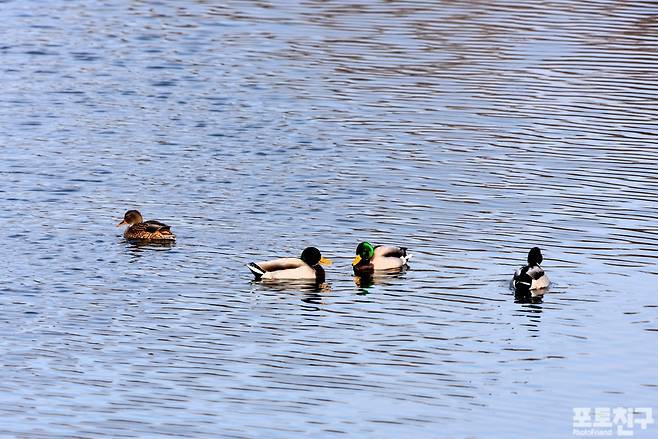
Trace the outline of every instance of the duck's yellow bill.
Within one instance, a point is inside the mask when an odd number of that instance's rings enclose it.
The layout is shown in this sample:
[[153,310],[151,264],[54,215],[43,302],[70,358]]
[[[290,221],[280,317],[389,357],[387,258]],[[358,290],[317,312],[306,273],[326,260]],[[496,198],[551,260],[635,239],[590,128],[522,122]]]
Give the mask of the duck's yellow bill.
[[358,255],[353,259],[352,264],[354,266],[356,266],[362,259],[360,255]]
[[127,224],[125,221],[125,219],[123,220],[115,226],[117,227]]
[[320,261],[318,262],[322,265],[328,266],[332,264],[332,260],[329,259],[324,257],[321,257]]

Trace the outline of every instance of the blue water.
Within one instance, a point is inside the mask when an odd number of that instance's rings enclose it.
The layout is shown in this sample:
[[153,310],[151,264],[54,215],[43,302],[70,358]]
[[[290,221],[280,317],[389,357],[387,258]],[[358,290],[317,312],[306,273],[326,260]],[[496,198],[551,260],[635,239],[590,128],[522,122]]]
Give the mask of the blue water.
[[[0,242],[4,249],[0,274],[0,436],[28,438],[204,437],[285,438],[293,437],[572,438],[573,407],[656,407],[658,367],[653,350],[658,334],[656,264],[658,82],[656,6],[649,2],[477,2],[381,1],[230,2],[13,1],[0,2],[3,37],[0,46]],[[322,287],[252,283],[246,262],[297,254],[310,244],[335,261]],[[406,245],[414,255],[410,271],[359,288],[349,268],[357,242]],[[541,246],[553,285],[546,295],[522,303],[507,289],[509,279],[533,245]],[[170,224],[178,239],[173,247],[135,246],[125,242],[115,224],[129,208]],[[655,423],[634,437],[657,437]]]

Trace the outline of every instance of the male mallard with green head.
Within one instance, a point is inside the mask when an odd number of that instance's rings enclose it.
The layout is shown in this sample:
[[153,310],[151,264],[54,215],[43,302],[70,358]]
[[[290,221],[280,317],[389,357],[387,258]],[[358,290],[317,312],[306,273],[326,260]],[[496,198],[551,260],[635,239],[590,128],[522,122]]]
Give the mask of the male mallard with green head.
[[405,266],[412,255],[407,253],[407,248],[394,246],[384,245],[373,246],[368,241],[359,243],[356,249],[356,255],[352,262],[353,269],[355,274],[368,274],[380,270],[388,270],[399,269]]
[[325,271],[321,265],[331,265],[332,261],[323,257],[318,249],[314,247],[306,247],[299,258],[287,257],[256,263],[250,263],[247,266],[257,280],[263,279],[280,280],[314,280],[318,282],[324,282],[325,278]]
[[154,220],[144,221],[140,212],[136,210],[130,210],[125,213],[124,218],[117,226],[117,227],[125,225],[129,226],[124,233],[124,237],[128,240],[170,241],[175,241],[175,236],[171,231],[169,226],[161,222]]

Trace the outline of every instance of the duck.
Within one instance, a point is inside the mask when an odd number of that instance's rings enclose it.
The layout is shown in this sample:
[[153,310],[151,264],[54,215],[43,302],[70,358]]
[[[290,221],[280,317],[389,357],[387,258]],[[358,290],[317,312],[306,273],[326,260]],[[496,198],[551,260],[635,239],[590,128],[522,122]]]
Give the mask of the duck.
[[136,210],[128,210],[124,215],[124,219],[116,225],[118,227],[126,225],[130,226],[124,231],[124,237],[128,240],[166,241],[175,241],[175,236],[171,231],[169,226],[159,221],[154,220],[144,221],[140,212]]
[[406,266],[412,255],[406,253],[408,248],[388,245],[380,245],[374,246],[369,242],[365,241],[358,244],[356,251],[356,255],[352,262],[352,266],[355,274],[364,274],[373,273],[374,271],[400,269]]
[[252,262],[246,265],[257,280],[314,280],[320,283],[325,282],[325,271],[322,265],[328,266],[332,264],[331,260],[322,256],[320,251],[315,247],[307,247],[302,252],[299,258],[291,257],[280,258],[256,263]]
[[510,286],[516,291],[526,291],[543,289],[548,287],[551,282],[540,265],[543,261],[543,256],[539,247],[534,247],[528,252],[527,262],[528,264],[518,269],[515,273]]

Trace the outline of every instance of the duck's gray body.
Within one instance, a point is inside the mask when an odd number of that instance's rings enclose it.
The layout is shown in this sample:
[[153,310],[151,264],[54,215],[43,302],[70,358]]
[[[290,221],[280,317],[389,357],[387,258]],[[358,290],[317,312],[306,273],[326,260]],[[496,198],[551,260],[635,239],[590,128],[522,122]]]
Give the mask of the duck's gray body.
[[290,280],[317,279],[320,271],[324,272],[321,266],[311,267],[299,258],[286,257],[267,261],[259,262],[255,264],[250,264],[247,266],[257,279]]
[[400,268],[407,264],[412,255],[406,253],[406,249],[407,248],[387,245],[380,245],[375,248],[374,256],[371,260],[374,270],[387,270]]
[[[355,274],[360,275],[372,274],[377,271],[395,270],[400,269],[405,266],[411,257],[411,254],[407,254],[407,249],[402,247],[387,245],[372,246],[369,242],[363,242],[357,248],[357,256],[353,262],[353,270]],[[372,251],[371,256],[367,254],[368,246]]]
[[527,266],[522,267],[515,273],[511,284],[511,288],[517,290],[522,289],[535,290],[549,287],[550,281],[548,277],[539,265]]

